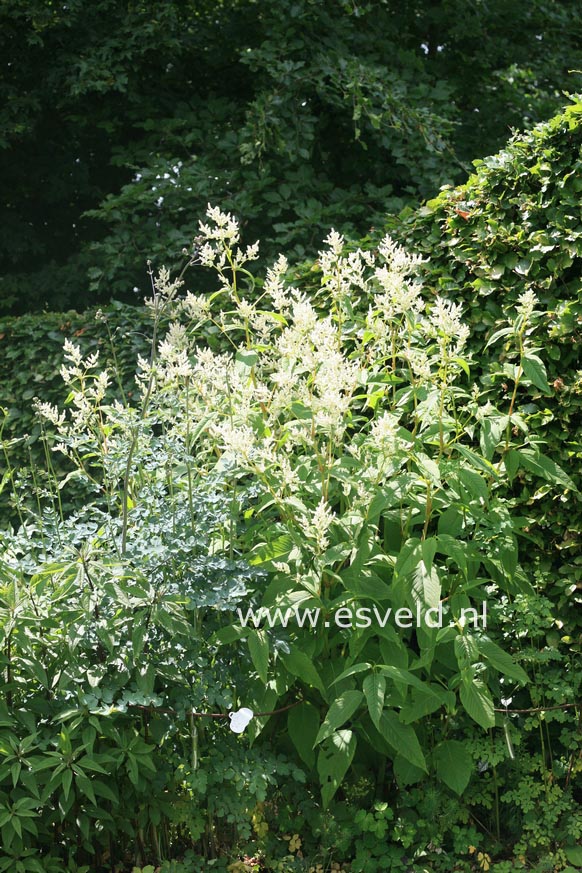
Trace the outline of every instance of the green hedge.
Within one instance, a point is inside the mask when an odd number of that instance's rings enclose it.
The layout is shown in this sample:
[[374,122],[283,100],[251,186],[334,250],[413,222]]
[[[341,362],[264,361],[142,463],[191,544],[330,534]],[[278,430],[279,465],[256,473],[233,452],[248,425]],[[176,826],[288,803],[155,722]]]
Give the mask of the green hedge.
[[[78,344],[85,355],[97,351],[104,362],[116,369],[125,390],[132,391],[137,354],[148,354],[151,341],[150,313],[146,308],[114,303],[100,310],[105,318],[96,319],[96,311],[55,313],[45,313],[0,319],[0,408],[5,411],[0,416],[0,423],[11,468],[28,468],[31,457],[44,466],[44,451],[38,438],[40,431],[34,408],[34,397],[61,407],[65,398],[60,369],[63,363],[63,342],[67,338]],[[0,528],[15,517],[10,509],[10,482],[5,476],[0,497]],[[4,456],[0,466],[5,467]]]
[[[456,188],[447,187],[418,211],[405,213],[391,230],[411,249],[428,259],[423,268],[425,286],[463,303],[466,318],[473,326],[474,348],[483,349],[483,334],[492,334],[502,317],[502,307],[512,306],[526,289],[533,289],[547,313],[540,356],[545,362],[551,393],[540,392],[534,403],[518,402],[518,410],[546,444],[542,450],[563,467],[582,490],[582,367],[580,345],[582,338],[582,101],[578,99],[561,114],[527,133],[514,136],[498,155],[474,162],[475,172],[464,185]],[[544,589],[557,606],[566,626],[559,631],[564,642],[579,651],[582,647],[582,514],[578,494],[548,494],[533,475],[513,483],[521,490],[522,506],[535,547],[529,552],[529,564],[542,572]],[[491,401],[501,412],[509,407],[512,383],[503,340],[488,347],[498,373],[491,381]],[[481,355],[476,364],[486,370],[489,364]],[[476,381],[480,374],[476,368],[471,377]]]

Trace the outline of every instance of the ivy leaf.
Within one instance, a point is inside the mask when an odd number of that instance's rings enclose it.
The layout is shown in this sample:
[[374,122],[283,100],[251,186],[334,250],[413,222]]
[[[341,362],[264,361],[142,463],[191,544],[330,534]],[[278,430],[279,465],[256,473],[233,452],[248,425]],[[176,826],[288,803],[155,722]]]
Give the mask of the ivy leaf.
[[522,276],[527,276],[531,269],[533,263],[533,259],[521,258],[517,263],[514,268],[515,272]]

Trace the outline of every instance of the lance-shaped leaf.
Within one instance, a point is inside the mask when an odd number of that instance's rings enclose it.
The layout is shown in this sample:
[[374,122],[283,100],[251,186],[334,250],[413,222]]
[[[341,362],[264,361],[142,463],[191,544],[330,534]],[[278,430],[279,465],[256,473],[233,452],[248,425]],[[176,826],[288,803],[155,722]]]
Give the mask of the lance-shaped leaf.
[[320,743],[331,735],[336,729],[340,727],[353,715],[360,705],[363,699],[363,692],[356,690],[346,690],[332,703],[320,728],[314,743],[315,746]]
[[384,707],[384,702],[386,687],[386,680],[384,675],[374,672],[365,678],[363,684],[363,688],[370,716],[375,726],[379,729],[380,718]]
[[321,785],[322,800],[324,808],[328,807],[331,800],[338,789],[353,759],[356,746],[356,740],[351,730],[339,730],[331,735],[324,743],[320,749],[318,757],[317,767]]

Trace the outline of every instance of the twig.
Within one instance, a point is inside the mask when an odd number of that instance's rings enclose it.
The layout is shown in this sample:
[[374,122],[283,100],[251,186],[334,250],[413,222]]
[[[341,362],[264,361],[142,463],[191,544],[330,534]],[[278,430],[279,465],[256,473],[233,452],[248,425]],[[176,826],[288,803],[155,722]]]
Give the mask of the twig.
[[582,703],[564,703],[564,704],[534,708],[517,709],[499,708],[494,708],[495,713],[496,712],[511,714],[522,714],[546,712],[548,711],[559,710],[576,707],[581,707]]
[[[160,713],[178,715],[177,710],[170,708],[164,708],[152,706],[135,704],[129,704],[127,708],[143,710],[153,713]],[[253,713],[253,718],[264,717],[278,714],[287,711],[304,702],[302,698],[290,704],[272,711]],[[220,719],[229,717],[230,713],[212,713],[204,712],[188,711],[184,714],[195,719],[195,717]]]

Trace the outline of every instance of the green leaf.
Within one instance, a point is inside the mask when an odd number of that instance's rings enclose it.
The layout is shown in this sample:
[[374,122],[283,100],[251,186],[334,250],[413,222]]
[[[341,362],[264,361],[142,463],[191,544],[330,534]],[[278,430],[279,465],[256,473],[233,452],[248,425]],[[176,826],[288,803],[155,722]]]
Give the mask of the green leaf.
[[457,507],[449,507],[439,516],[438,523],[438,534],[439,538],[443,536],[458,537],[461,533],[463,529],[464,521],[463,515]]
[[119,804],[119,798],[110,787],[103,782],[99,780],[93,780],[92,785],[96,794],[114,803]]
[[106,775],[108,771],[103,766],[93,759],[86,755],[85,755],[77,761],[77,765],[83,769],[87,769]]
[[321,784],[322,801],[324,808],[328,807],[330,802],[340,785],[353,759],[357,741],[350,730],[339,730],[326,740],[319,752],[317,766]]
[[498,473],[494,465],[484,458],[479,455],[475,452],[464,445],[456,443],[453,448],[467,460],[474,468],[478,469],[497,480],[498,478]]
[[324,739],[328,738],[336,729],[340,727],[351,717],[361,704],[364,696],[362,692],[358,690],[346,690],[332,703],[318,732],[314,745],[321,743]]
[[283,558],[288,555],[293,547],[293,542],[291,538],[288,534],[282,534],[269,543],[262,544],[253,548],[250,554],[249,561],[251,565],[259,565],[271,561]]
[[466,632],[456,636],[454,642],[454,648],[457,661],[460,668],[469,666],[477,661],[479,656],[479,652],[477,644],[473,636]]
[[484,418],[481,425],[480,436],[480,445],[482,453],[487,461],[491,461],[495,451],[501,440],[509,422],[509,417],[506,415],[501,416]]
[[510,326],[498,330],[493,333],[488,340],[484,348],[486,350],[499,339],[509,336],[514,334],[514,327]]
[[403,684],[415,688],[421,692],[434,697],[438,697],[431,687],[416,676],[407,670],[393,665],[380,665],[377,670],[382,674],[391,678],[395,682]]
[[428,772],[425,759],[416,734],[412,726],[402,724],[394,711],[384,711],[380,719],[379,731],[393,749],[412,764],[425,772]]
[[520,453],[514,449],[510,449],[504,457],[504,463],[510,482],[512,482],[515,477],[520,466]]
[[502,649],[487,637],[482,637],[477,640],[480,653],[491,663],[491,665],[497,670],[504,675],[519,682],[524,685],[529,684],[529,677],[522,667],[515,663],[511,655]]
[[550,395],[552,393],[548,384],[547,373],[544,363],[539,357],[531,352],[529,352],[521,357],[521,366],[526,377],[533,385],[544,393]]
[[262,630],[250,630],[247,640],[252,661],[262,682],[266,684],[268,677],[269,653],[269,643],[266,631]]
[[452,693],[439,690],[429,694],[415,690],[403,705],[400,711],[400,719],[403,724],[410,724],[416,722],[438,710],[448,702],[447,695]]
[[495,716],[493,702],[489,691],[482,681],[469,676],[465,676],[460,687],[460,698],[464,708],[470,717],[485,729],[493,727],[495,723]]
[[363,672],[372,669],[372,664],[363,662],[352,666],[343,671],[332,683],[332,685],[338,683],[344,679],[361,672]]
[[[95,794],[91,783],[87,776],[79,772],[76,777],[76,783],[83,794],[95,805],[97,805]],[[134,785],[137,785],[138,781],[137,767],[134,762],[135,772],[135,780],[131,778],[132,776],[132,771],[130,767],[130,778]],[[129,765],[133,758],[129,757],[127,763]]]
[[569,863],[573,865],[578,868],[582,868],[582,846],[569,846],[564,848],[564,852]]
[[459,480],[465,488],[470,498],[480,500],[487,502],[489,498],[489,490],[485,479],[476,471],[469,469],[459,469],[458,474]]
[[438,551],[452,558],[465,576],[467,575],[467,557],[469,550],[468,545],[452,536],[439,533],[437,538],[438,544]]
[[233,625],[228,625],[216,631],[210,638],[209,643],[216,645],[222,645],[231,643],[239,640],[246,635],[247,630]]
[[290,673],[299,678],[306,684],[316,688],[321,692],[324,697],[326,696],[325,688],[321,679],[311,659],[303,652],[294,646],[288,654],[282,653],[280,656],[283,663],[286,668]]
[[397,782],[400,787],[404,787],[408,785],[416,784],[424,778],[426,774],[422,769],[410,763],[406,758],[401,755],[397,754],[393,762],[394,775],[395,775]]
[[437,569],[433,566],[428,566],[422,559],[413,572],[411,593],[414,603],[419,603],[423,606],[430,608],[436,608],[439,606],[441,593],[441,585]]
[[63,771],[62,778],[62,783],[63,793],[66,801],[68,799],[71,786],[72,782],[73,774],[71,770],[67,768]]
[[394,574],[396,579],[403,582],[413,603],[428,608],[438,607],[440,600],[441,587],[437,569],[432,565],[437,546],[437,541],[435,537],[422,541],[411,538],[404,546],[396,563]]
[[317,709],[310,702],[304,702],[289,711],[287,720],[289,734],[300,756],[307,766],[311,768],[315,762],[315,754],[313,749],[320,724],[320,719]]
[[373,672],[363,680],[363,689],[366,699],[369,713],[373,723],[378,729],[380,719],[384,706],[384,702],[386,687],[386,681],[385,676],[377,672]]
[[253,350],[246,350],[242,349],[236,352],[235,359],[236,364],[242,365],[242,368],[246,368],[251,369],[255,366],[259,359],[259,356],[257,352]]
[[472,759],[464,743],[456,740],[446,740],[439,744],[435,750],[436,771],[439,779],[460,796],[468,785],[473,768]]
[[523,448],[518,451],[521,465],[531,472],[537,473],[552,484],[559,484],[576,492],[578,491],[575,484],[560,466],[537,450],[532,448]]

